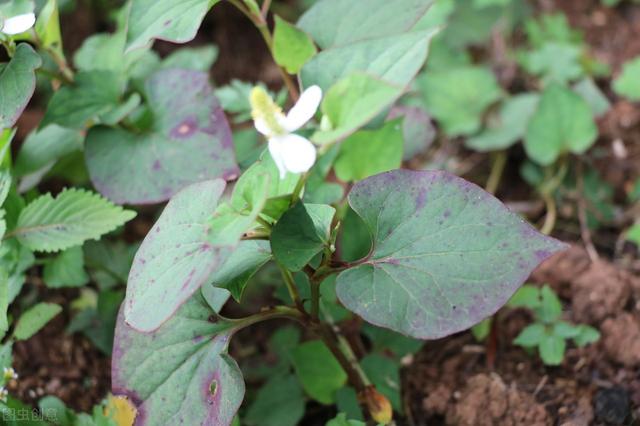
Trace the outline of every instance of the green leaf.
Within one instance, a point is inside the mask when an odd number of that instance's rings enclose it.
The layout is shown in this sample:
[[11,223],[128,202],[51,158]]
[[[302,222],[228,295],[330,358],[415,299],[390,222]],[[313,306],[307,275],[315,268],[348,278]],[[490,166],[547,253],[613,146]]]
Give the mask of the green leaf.
[[193,183],[216,178],[235,179],[239,173],[235,160],[229,126],[210,85],[208,74],[189,70],[169,69],[154,73],[145,84],[146,97],[152,116],[151,129],[135,133],[122,129],[100,126],[92,128],[86,137],[85,158],[92,182],[103,195],[118,203],[144,204],[160,202],[166,200],[183,188]]
[[[80,131],[65,128],[55,125],[51,125],[39,130],[36,130],[29,134],[21,146],[16,159],[14,167],[14,173],[19,177],[25,177],[21,186],[22,190],[29,189],[39,183],[39,177],[44,173],[51,169],[59,159],[67,155],[82,149],[83,141],[83,137]],[[34,175],[27,178],[25,178],[29,175]]]
[[535,93],[528,93],[517,95],[508,99],[502,104],[498,114],[489,117],[487,127],[479,134],[466,140],[466,146],[480,152],[494,151],[508,148],[524,137],[530,119],[537,107],[540,96]]
[[548,334],[544,325],[540,323],[534,323],[524,328],[519,334],[513,341],[514,344],[527,348],[532,347],[538,346],[545,337]]
[[493,73],[489,70],[481,67],[464,67],[439,71],[427,71],[418,79],[418,83],[424,97],[425,104],[429,113],[435,117],[443,127],[448,136],[469,135],[475,133],[480,128],[482,116],[486,108],[502,97],[502,92]]
[[545,334],[542,338],[539,344],[539,354],[545,365],[549,365],[554,366],[559,365],[563,362],[566,346],[566,342],[564,338],[553,334]]
[[633,101],[640,101],[640,78],[637,77],[640,75],[640,57],[637,57],[623,64],[622,73],[613,81],[613,90],[619,95]]
[[86,266],[89,268],[92,280],[98,284],[101,289],[111,288],[119,284],[126,284],[128,276],[138,244],[133,244],[129,245],[120,240],[116,241],[88,241],[83,246]]
[[564,321],[558,321],[557,323],[553,324],[552,333],[556,335],[566,339],[575,337],[579,335],[581,331],[579,327]]
[[135,217],[135,211],[125,210],[94,193],[76,188],[64,190],[54,198],[49,194],[43,195],[35,199],[20,212],[16,228],[11,232],[22,244],[35,251],[57,251],[80,245],[86,240],[95,239],[115,229]]
[[317,340],[304,343],[295,348],[292,352],[293,364],[297,375],[306,393],[315,400],[323,404],[332,404],[335,400],[335,392],[343,386],[347,380],[346,374],[331,352],[323,342]]
[[597,138],[597,128],[593,120],[590,107],[581,97],[570,90],[557,84],[551,84],[544,91],[537,109],[529,123],[524,142],[525,151],[531,159],[541,165],[550,165],[562,154],[569,152],[581,154],[591,147]]
[[70,287],[79,287],[89,282],[89,277],[84,268],[84,255],[81,246],[75,246],[64,251],[58,255],[52,260],[45,264],[43,271],[43,279],[46,285],[51,288]]
[[319,144],[328,144],[345,138],[370,121],[401,95],[403,90],[400,86],[393,85],[369,75],[356,73],[348,76],[339,81],[329,89],[322,102],[321,109],[330,125],[330,129],[317,131],[312,137],[313,141]]
[[399,360],[407,355],[417,353],[424,344],[423,341],[407,337],[403,335],[387,329],[364,324],[362,330],[365,335],[370,339],[374,350],[378,352],[387,354],[391,353]]
[[361,366],[378,391],[388,398],[395,410],[401,413],[403,412],[401,396],[400,364],[395,360],[375,353],[368,355],[361,360]]
[[600,338],[600,334],[598,330],[592,327],[583,324],[578,326],[579,334],[573,338],[574,343],[579,347],[586,346],[588,344],[597,342]]
[[175,50],[164,59],[160,65],[161,69],[178,68],[204,72],[208,72],[211,67],[218,57],[218,48],[212,45],[203,45],[205,46],[193,47],[185,47]]
[[298,203],[283,215],[273,228],[270,239],[272,252],[277,261],[291,271],[300,271],[317,254],[323,250],[329,243],[331,223],[336,211],[333,207],[326,205]]
[[241,372],[237,364],[227,353],[229,340],[234,332],[233,323],[221,317],[212,323],[209,319],[214,313],[197,292],[190,300],[183,304],[173,317],[153,333],[141,333],[128,326],[121,311],[117,323],[114,342],[112,366],[113,394],[126,396],[135,395],[130,401],[136,404],[139,417],[136,422],[141,425],[162,425],[169,424],[202,425],[206,424],[226,426],[230,425],[242,401],[245,387]]
[[540,289],[533,285],[529,284],[525,284],[517,290],[508,302],[508,306],[516,308],[517,307],[524,307],[533,310],[538,309],[541,305],[541,300]]
[[35,27],[36,34],[37,34],[40,46],[46,49],[51,49],[60,54],[62,54],[62,39],[60,29],[58,5],[58,0],[48,0],[39,13]]
[[153,39],[160,39],[176,43],[186,43],[194,38],[207,12],[219,0],[132,0],[128,18],[127,41],[127,50],[134,50],[149,45]]
[[492,317],[488,317],[490,318],[486,318],[471,328],[471,331],[475,339],[479,342],[484,341],[488,336],[490,334],[492,322]]
[[475,185],[445,172],[397,170],[372,177],[354,185],[349,196],[349,204],[364,221],[373,237],[373,249],[369,256],[340,274],[337,280],[337,295],[344,305],[367,321],[417,338],[428,339],[438,338],[466,329],[491,315],[504,304],[538,264],[556,252],[565,248],[564,244],[541,234],[493,197]]
[[309,61],[317,52],[317,50],[310,37],[303,31],[276,15],[275,18],[275,28],[273,36],[273,53],[276,63],[285,68],[291,74],[297,74],[305,63]]
[[[0,68],[0,130],[12,127],[16,122],[32,96],[36,85],[35,70],[41,66],[42,61],[39,55],[35,52],[31,46],[26,43],[19,43],[12,58],[6,66]],[[4,156],[0,156],[1,161]]]
[[520,63],[526,71],[541,78],[544,83],[554,82],[563,84],[575,80],[584,76],[585,72],[581,63],[582,50],[580,46],[564,43],[560,43],[551,42],[545,44],[537,50],[523,52],[519,57]]
[[325,426],[363,426],[367,425],[363,422],[358,420],[353,420],[347,419],[346,413],[340,413],[333,419],[328,421]]
[[5,267],[0,270],[0,336],[3,337],[9,327],[7,312],[9,304],[9,279],[8,272]]
[[254,401],[249,407],[244,420],[247,425],[266,426],[297,426],[305,413],[305,401],[303,393],[297,378],[293,375],[273,377],[263,386],[259,390]]
[[562,305],[558,297],[548,285],[545,285],[541,290],[541,305],[536,311],[539,320],[548,324],[552,323],[558,320],[562,313]]
[[638,246],[640,246],[640,223],[637,223],[633,225],[625,232],[625,239],[632,242]]
[[36,305],[27,310],[19,318],[14,331],[14,337],[18,340],[26,340],[30,338],[49,322],[54,317],[62,311],[62,307],[56,304],[43,302]]
[[376,130],[361,130],[355,133],[342,142],[339,154],[335,163],[335,171],[338,178],[346,182],[361,180],[372,175],[398,168],[402,164],[403,142],[403,130],[400,120],[393,120]]
[[123,88],[122,78],[118,74],[108,71],[88,71],[77,73],[73,86],[63,86],[53,95],[48,105],[45,115],[40,125],[40,129],[52,124],[75,129],[84,129],[90,121],[100,121],[100,117],[109,113],[118,107]]
[[584,78],[573,85],[572,89],[584,99],[590,107],[594,116],[596,117],[600,117],[608,112],[611,108],[611,103],[596,84],[592,78]]
[[127,324],[139,331],[153,331],[166,321],[204,283],[208,280],[214,270],[222,265],[230,253],[230,247],[214,246],[207,241],[207,222],[225,188],[225,182],[221,180],[212,180],[191,185],[181,191],[171,199],[157,221],[147,235],[136,254],[129,276],[126,299],[124,306],[124,316]]
[[250,241],[241,241],[236,249],[221,267],[214,272],[211,280],[215,286],[221,287],[228,290],[236,301],[240,302],[245,288],[248,282],[255,273],[271,259],[271,252],[268,241]]
[[8,195],[11,188],[12,178],[11,171],[8,169],[0,169],[0,206],[2,206],[7,198]]

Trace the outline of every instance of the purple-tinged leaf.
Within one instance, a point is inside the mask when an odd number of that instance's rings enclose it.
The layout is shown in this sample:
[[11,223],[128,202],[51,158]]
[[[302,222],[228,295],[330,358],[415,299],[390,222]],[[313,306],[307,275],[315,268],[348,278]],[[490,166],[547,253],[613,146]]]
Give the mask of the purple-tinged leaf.
[[399,117],[403,117],[403,122],[402,127],[404,139],[404,145],[403,160],[406,161],[413,159],[416,155],[426,152],[436,138],[436,131],[427,112],[421,107],[401,105],[396,105],[391,110],[386,120],[391,120]]
[[26,43],[21,43],[17,47],[14,55],[10,62],[3,67],[0,67],[0,130],[12,127],[19,117],[33,95],[36,83],[35,70],[41,66],[42,61],[39,55],[35,52],[31,46]]
[[[135,426],[209,425],[224,426],[230,425],[243,399],[245,388],[241,373],[236,363],[227,353],[228,343],[235,329],[230,321],[217,317],[199,292],[178,310],[175,315],[154,333],[140,333],[126,324],[122,310],[117,321],[112,362],[113,394],[127,396],[137,409]],[[209,321],[213,314],[215,322]]]
[[124,307],[124,316],[127,323],[132,327],[140,331],[153,331],[168,319],[211,275],[212,271],[223,263],[231,252],[228,247],[214,246],[207,242],[207,221],[214,210],[225,187],[225,182],[219,179],[194,184],[182,190],[172,198],[158,220],[149,232],[135,256],[128,280],[127,291]]
[[193,183],[216,178],[232,180],[238,176],[239,170],[236,163],[230,128],[222,109],[209,83],[207,74],[197,71],[168,69],[156,72],[146,82],[147,101],[153,115],[153,124],[151,130],[143,133],[133,133],[123,129],[101,126],[92,128],[87,135],[85,156],[92,182],[101,193],[117,203],[144,204],[161,202],[168,199],[181,189]]
[[356,184],[349,195],[349,202],[354,211],[363,219],[372,235],[373,249],[368,257],[337,277],[337,294],[342,303],[367,321],[417,338],[428,339],[438,338],[466,329],[492,314],[505,304],[538,264],[554,253],[565,248],[565,244],[541,234],[517,215],[511,212],[498,200],[475,185],[446,172],[397,170],[371,177]]

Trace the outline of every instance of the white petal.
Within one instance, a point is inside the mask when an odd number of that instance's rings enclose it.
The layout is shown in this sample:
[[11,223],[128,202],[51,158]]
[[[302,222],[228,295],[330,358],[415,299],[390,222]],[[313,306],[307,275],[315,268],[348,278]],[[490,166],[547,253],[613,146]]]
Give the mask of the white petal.
[[269,127],[264,119],[260,118],[256,118],[255,120],[254,118],[254,125],[257,131],[262,134],[266,136],[270,136],[272,133]]
[[293,134],[273,138],[281,150],[281,158],[285,169],[290,172],[295,173],[302,173],[307,171],[314,165],[316,158],[316,150],[313,144],[308,140],[301,136]]
[[282,142],[277,138],[270,138],[268,142],[268,146],[269,152],[271,156],[279,170],[280,174],[280,179],[283,179],[286,175],[287,170],[285,167],[283,159],[283,149]]
[[11,35],[20,34],[28,30],[34,26],[36,18],[34,13],[26,13],[28,14],[23,14],[12,17],[5,20],[1,31],[6,34]]
[[299,99],[288,113],[284,122],[284,126],[287,131],[292,132],[300,128],[310,120],[315,114],[320,104],[322,97],[322,91],[320,87],[316,85],[313,85],[306,89],[301,95]]

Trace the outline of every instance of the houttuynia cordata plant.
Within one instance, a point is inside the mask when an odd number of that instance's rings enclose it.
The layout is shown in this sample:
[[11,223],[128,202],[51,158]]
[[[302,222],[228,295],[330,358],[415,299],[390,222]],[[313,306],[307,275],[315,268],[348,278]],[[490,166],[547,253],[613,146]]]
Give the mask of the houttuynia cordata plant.
[[[595,141],[597,134],[589,104],[565,85],[586,73],[575,66],[566,74],[539,62],[559,48],[538,41],[530,28],[528,36],[534,54],[518,56],[522,67],[545,84],[544,94],[528,93],[507,100],[490,70],[460,60],[454,71],[425,66],[431,43],[453,10],[434,0],[316,0],[296,22],[265,0],[129,0],[115,16],[115,32],[92,35],[75,53],[71,67],[62,48],[57,1],[0,0],[0,41],[8,60],[0,64],[0,275],[0,364],[5,374],[0,391],[0,409],[5,410],[9,395],[3,384],[19,379],[11,364],[12,343],[29,339],[64,309],[56,303],[32,303],[15,321],[7,312],[34,265],[42,266],[45,287],[79,287],[95,282],[101,293],[76,304],[90,307],[75,317],[71,329],[82,332],[95,322],[99,331],[88,336],[103,353],[112,354],[113,396],[94,409],[92,424],[110,424],[114,411],[121,424],[226,426],[239,423],[237,414],[245,396],[245,379],[232,355],[232,341],[240,331],[264,322],[283,326],[270,336],[269,345],[280,355],[276,374],[262,374],[265,384],[243,416],[249,425],[283,425],[268,412],[274,396],[292,402],[288,422],[296,425],[304,414],[304,394],[321,404],[337,404],[340,414],[328,424],[347,424],[351,415],[387,425],[404,406],[390,382],[397,381],[399,360],[415,348],[415,341],[440,338],[472,327],[501,308],[541,262],[566,245],[541,233],[493,196],[506,160],[505,149],[523,139],[536,185],[547,206],[546,234],[555,224],[555,194],[568,172],[568,154],[585,152]],[[163,59],[151,49],[155,39],[181,44],[193,40],[207,12],[221,1],[234,6],[258,28],[285,88],[279,93],[237,81],[215,90],[207,73],[218,55],[214,47],[177,48]],[[432,131],[426,111],[410,102],[420,92],[443,133],[453,137],[476,135],[466,145],[480,151],[496,151],[489,192],[446,171],[401,169],[403,162],[418,154],[426,141],[412,141],[410,136]],[[94,240],[116,231],[137,214],[119,205],[146,205],[169,201],[140,246]],[[26,137],[13,160],[11,146],[17,121],[38,86],[47,104],[39,126]],[[369,347],[376,348],[383,339],[397,344],[388,356],[358,353],[340,325],[345,318],[359,318]],[[276,287],[275,295],[256,309],[245,297],[266,278]],[[54,175],[79,184],[53,195],[37,192],[44,177]],[[615,90],[637,98],[630,70],[617,83]],[[540,327],[576,334],[556,313]],[[59,400],[42,398],[39,407],[66,410]],[[502,127],[483,129],[483,116],[497,116]],[[559,105],[570,105],[572,114],[556,113]],[[569,44],[560,51],[577,53],[581,47]],[[500,99],[502,109],[484,113]],[[232,298],[243,310],[229,309]]]
[[[395,170],[379,173],[374,164],[351,170],[355,183],[346,195],[330,196],[328,174],[338,146],[354,143],[354,138],[391,140],[399,125],[395,121],[381,126],[380,119],[404,92],[426,60],[430,40],[437,30],[433,25],[430,0],[363,1],[319,0],[293,25],[277,17],[271,34],[264,13],[253,0],[231,1],[260,28],[286,83],[293,106],[284,109],[260,86],[248,94],[255,131],[266,137],[268,149],[231,184],[240,172],[230,148],[228,128],[215,97],[201,74],[187,71],[159,71],[146,82],[148,107],[166,119],[135,137],[107,126],[91,129],[85,152],[94,183],[106,196],[121,202],[147,202],[171,199],[135,255],[115,335],[112,376],[115,395],[126,395],[136,407],[137,424],[230,425],[244,398],[245,386],[240,369],[228,352],[230,342],[238,331],[271,318],[289,319],[303,326],[335,359],[370,417],[381,424],[392,421],[392,406],[367,376],[323,301],[324,287],[332,287],[340,304],[369,323],[418,339],[436,339],[471,327],[504,305],[537,265],[564,245],[543,235],[479,187],[446,172]],[[183,43],[193,37],[205,12],[215,1],[134,0],[131,5],[125,52],[145,48],[155,37]],[[277,266],[289,300],[242,318],[227,318],[218,313],[231,295],[239,302],[252,275],[269,262]],[[353,240],[366,236],[360,256],[349,257],[335,247],[337,239]],[[106,162],[106,158],[141,156],[130,171]],[[190,144],[203,147],[183,159],[174,153]],[[150,157],[146,149],[158,149],[158,157]],[[345,217],[351,214],[351,226],[346,226]]]

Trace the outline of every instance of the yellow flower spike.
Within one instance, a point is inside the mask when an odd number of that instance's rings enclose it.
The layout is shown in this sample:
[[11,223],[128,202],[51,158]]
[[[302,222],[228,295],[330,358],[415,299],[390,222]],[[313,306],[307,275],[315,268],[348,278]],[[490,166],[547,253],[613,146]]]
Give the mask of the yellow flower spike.
[[392,422],[393,418],[393,410],[390,402],[387,398],[376,390],[374,386],[368,386],[359,396],[366,406],[373,420],[380,424],[386,425]]
[[252,110],[251,114],[253,119],[257,126],[263,124],[268,132],[274,135],[287,133],[277,117],[284,118],[281,108],[274,102],[265,89],[259,86],[257,86],[252,89],[250,96],[250,102]]
[[116,426],[133,426],[137,413],[137,409],[126,396],[119,396],[109,395],[104,411],[105,415],[115,421]]

